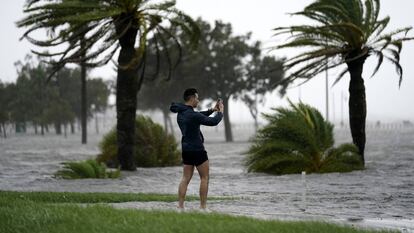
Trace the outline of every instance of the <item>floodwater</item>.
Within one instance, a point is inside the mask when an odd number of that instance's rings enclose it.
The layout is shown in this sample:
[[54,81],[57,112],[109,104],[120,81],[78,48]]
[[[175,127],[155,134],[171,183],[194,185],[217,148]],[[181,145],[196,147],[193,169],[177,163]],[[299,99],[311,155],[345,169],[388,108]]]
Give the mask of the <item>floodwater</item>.
[[[222,126],[218,129],[204,128],[207,149],[210,160],[210,177],[209,195],[237,197],[233,200],[217,201],[209,201],[209,208],[217,212],[271,219],[312,220],[323,220],[353,224],[353,225],[399,229],[405,232],[414,232],[414,128],[386,129],[367,129],[366,170],[347,173],[343,173],[272,176],[260,173],[248,173],[243,165],[244,153],[249,147],[248,140],[254,129],[239,127],[234,129],[235,143],[224,143]],[[98,143],[102,135],[90,133],[88,145],[80,145],[80,135],[57,136],[13,135],[8,139],[0,138],[0,190],[95,192],[139,192],[176,193],[181,176],[181,167],[157,168],[140,168],[135,172],[123,172],[121,179],[107,180],[92,179],[72,180],[54,179],[52,174],[61,167],[60,162],[88,159],[99,153]],[[113,204],[116,208],[175,209],[177,203],[164,203],[154,202],[144,203],[131,202],[127,203]],[[336,143],[350,142],[349,129],[335,129]],[[188,190],[188,194],[198,195],[199,178],[196,172]],[[198,202],[187,203],[188,209],[197,209]]]

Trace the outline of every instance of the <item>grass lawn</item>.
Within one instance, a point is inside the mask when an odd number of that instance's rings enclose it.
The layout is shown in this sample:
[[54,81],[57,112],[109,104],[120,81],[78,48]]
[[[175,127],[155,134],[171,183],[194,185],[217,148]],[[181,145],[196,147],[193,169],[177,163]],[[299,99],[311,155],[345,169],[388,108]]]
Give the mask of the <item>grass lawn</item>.
[[[177,201],[177,194],[167,194],[145,193],[86,193],[64,192],[28,192],[8,191],[4,191],[0,190],[0,199],[6,198],[16,200],[29,200],[37,202],[58,203],[114,203],[135,201],[144,202],[154,201],[165,202],[172,202]],[[230,197],[209,197],[209,200],[233,200],[236,198]],[[192,196],[190,195],[186,197],[186,201],[195,201],[199,200],[199,196]]]
[[[130,209],[116,209],[104,204],[88,205],[84,207],[73,203],[119,202],[128,201],[176,201],[176,195],[107,193],[82,193],[18,192],[0,191],[0,233],[45,233],[49,232],[64,233],[68,232],[79,233],[100,233],[109,232],[113,233],[148,232],[210,232],[214,233],[225,232],[255,232],[262,233],[275,232],[294,233],[298,232],[333,233],[380,232],[352,228],[319,222],[266,221],[245,217],[237,217],[220,214],[186,213],[180,213],[169,211],[150,211]],[[189,200],[196,200],[196,197],[190,197]],[[68,203],[57,205],[53,203]]]

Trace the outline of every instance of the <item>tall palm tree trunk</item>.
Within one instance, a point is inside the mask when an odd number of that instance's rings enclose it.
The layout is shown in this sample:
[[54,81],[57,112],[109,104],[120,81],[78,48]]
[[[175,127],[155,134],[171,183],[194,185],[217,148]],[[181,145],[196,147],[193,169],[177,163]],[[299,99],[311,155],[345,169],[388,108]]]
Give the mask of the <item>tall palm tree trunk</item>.
[[[82,62],[80,63],[81,71],[81,118],[82,138],[82,144],[86,144],[87,142],[87,92],[86,71],[86,67],[85,62],[82,58]],[[80,49],[84,49],[85,45],[85,41],[83,37],[80,42],[82,48]],[[84,50],[82,53],[82,57],[86,57],[86,53]]]
[[71,129],[71,133],[74,134],[75,132],[75,123],[72,121],[70,124]]
[[256,105],[250,107],[249,110],[249,111],[251,115],[254,120],[254,123],[255,131],[257,131],[259,126],[258,123],[258,113],[257,104],[254,104]]
[[167,114],[167,118],[169,123],[170,129],[171,134],[174,135],[174,128],[173,123],[169,114]]
[[5,124],[3,121],[1,124],[1,126],[4,138],[7,138],[7,136]]
[[[119,64],[117,77],[116,98],[117,122],[118,159],[121,166],[121,170],[127,170],[132,171],[136,170],[136,165],[134,161],[134,154],[135,124],[137,100],[137,81],[138,75],[136,66],[132,66],[130,63],[135,56],[135,40],[137,33],[137,29],[129,29],[120,39],[121,50],[118,59],[118,64]],[[123,25],[117,25],[117,31],[120,32],[124,29]]]
[[353,143],[358,147],[361,158],[365,165],[364,153],[366,138],[365,128],[366,122],[366,101],[365,88],[364,81],[362,77],[363,65],[366,59],[366,56],[362,57],[347,63],[349,72],[351,77],[350,79],[349,90],[350,97],[349,98],[349,113],[351,134],[353,139]]
[[174,130],[172,121],[168,111],[163,110],[167,108],[163,108],[162,113],[163,113],[164,121],[164,127],[167,134],[169,133],[173,135],[174,134]]
[[164,123],[164,128],[167,134],[168,134],[168,118],[167,120],[168,115],[167,114],[169,113],[165,113],[167,112],[163,110],[162,113],[163,113]]
[[223,103],[226,109],[225,110],[223,114],[224,119],[225,133],[225,138],[226,142],[233,142],[233,138],[231,125],[229,117],[229,107],[228,102],[229,104],[229,98],[224,98],[223,101]]
[[60,122],[56,122],[54,123],[55,127],[55,132],[57,135],[61,135],[62,131],[61,127],[61,123]]

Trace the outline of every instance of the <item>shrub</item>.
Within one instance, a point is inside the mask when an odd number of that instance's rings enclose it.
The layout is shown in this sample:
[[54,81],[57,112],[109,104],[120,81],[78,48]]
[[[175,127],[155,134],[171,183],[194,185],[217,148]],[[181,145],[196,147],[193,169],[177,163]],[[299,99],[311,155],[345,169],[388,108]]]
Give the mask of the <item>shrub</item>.
[[120,169],[113,171],[106,171],[106,166],[104,163],[100,163],[93,159],[88,159],[90,160],[75,162],[66,162],[60,163],[64,165],[63,169],[56,172],[54,177],[60,177],[66,179],[72,179],[93,178],[116,178],[120,177]]
[[262,172],[280,175],[281,174],[301,173],[303,170],[309,173],[340,172],[346,172],[363,169],[363,163],[358,153],[358,149],[352,144],[343,144],[334,149],[333,125],[324,119],[318,110],[308,105],[301,103],[295,105],[290,101],[290,108],[274,108],[275,114],[262,114],[270,122],[266,126],[258,131],[256,136],[253,140],[253,144],[247,153],[246,164],[249,172]]
[[[153,122],[150,118],[141,115],[136,118],[135,127],[135,162],[138,167],[156,167],[175,166],[181,164],[181,157],[180,152],[177,148],[177,143],[173,135],[167,134],[161,125]],[[117,156],[117,142],[116,129],[114,128],[107,134],[104,137],[100,144],[101,154],[97,156],[98,161],[106,163],[109,167],[119,166],[119,162]]]

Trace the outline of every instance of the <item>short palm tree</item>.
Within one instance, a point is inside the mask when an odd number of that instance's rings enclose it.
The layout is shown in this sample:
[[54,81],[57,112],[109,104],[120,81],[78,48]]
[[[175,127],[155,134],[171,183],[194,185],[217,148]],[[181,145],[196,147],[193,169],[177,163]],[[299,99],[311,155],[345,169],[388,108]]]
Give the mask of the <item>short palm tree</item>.
[[[162,58],[166,59],[170,72],[178,63],[180,55],[175,59],[171,56],[166,46],[168,39],[176,42],[176,48],[181,51],[180,43],[168,29],[175,27],[181,28],[183,32],[190,35],[190,39],[194,44],[198,41],[199,29],[196,23],[187,15],[175,8],[175,1],[169,1],[154,3],[149,0],[90,0],[86,1],[72,0],[61,1],[55,0],[28,0],[25,12],[27,16],[16,24],[20,27],[29,27],[23,36],[37,46],[48,47],[62,50],[53,53],[37,52],[37,54],[59,59],[53,63],[57,71],[67,63],[82,63],[87,66],[105,65],[110,61],[116,52],[120,50],[118,58],[116,95],[118,154],[122,170],[135,170],[134,157],[134,125],[136,113],[137,101],[136,97],[145,76],[146,52],[150,46],[156,50],[157,57],[156,63]],[[31,37],[31,33],[40,29],[47,29],[49,38],[45,40],[37,40]],[[83,44],[77,38],[84,35]],[[85,56],[85,50],[91,51]]]
[[98,178],[102,179],[107,178],[120,178],[120,170],[118,169],[111,171],[107,171],[107,167],[104,163],[100,163],[93,159],[87,159],[89,160],[82,161],[62,162],[63,168],[55,173],[54,177],[60,177],[66,179],[73,179],[94,178]]
[[290,36],[287,42],[274,47],[278,49],[285,48],[309,48],[309,50],[289,59],[285,65],[287,70],[291,71],[284,81],[290,82],[296,79],[304,79],[305,82],[323,71],[345,64],[347,66],[334,83],[338,82],[346,73],[350,73],[349,96],[349,109],[350,125],[353,142],[358,148],[363,161],[366,138],[365,133],[366,111],[366,102],[364,81],[362,77],[363,66],[366,59],[373,54],[377,56],[378,63],[374,70],[373,75],[377,72],[385,58],[396,66],[399,77],[399,85],[401,85],[403,71],[400,65],[400,54],[403,42],[413,39],[405,36],[411,27],[402,28],[388,33],[383,33],[390,20],[389,16],[379,20],[380,0],[316,0],[302,11],[292,14],[303,16],[312,20],[317,24],[311,25],[299,25],[275,28],[276,36],[286,34]]
[[275,108],[276,114],[264,114],[265,118],[270,122],[265,127],[259,130],[248,153],[246,164],[250,172],[264,172],[278,175],[283,174],[300,173],[304,171],[311,173],[315,172],[319,173],[330,172],[347,172],[355,170],[363,169],[363,163],[359,156],[357,147],[352,144],[343,144],[334,149],[333,125],[325,120],[317,109],[302,103],[296,104],[290,103],[290,108]]
[[[181,164],[181,153],[177,147],[177,143],[173,134],[168,134],[162,126],[152,121],[151,118],[140,115],[136,118],[135,126],[137,134],[134,141],[136,148],[134,156],[134,160],[139,167],[158,167],[177,166]],[[105,134],[99,145],[101,152],[97,158],[97,162],[103,162],[110,167],[119,167],[119,162],[117,159],[117,136],[115,130],[112,130]]]

